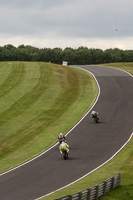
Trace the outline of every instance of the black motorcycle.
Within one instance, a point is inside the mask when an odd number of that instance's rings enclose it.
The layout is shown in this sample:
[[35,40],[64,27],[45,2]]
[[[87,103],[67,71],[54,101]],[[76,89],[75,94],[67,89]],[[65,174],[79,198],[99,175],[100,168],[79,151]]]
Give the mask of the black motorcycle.
[[94,116],[96,117],[92,117],[94,118],[94,122],[97,123],[99,123],[99,117],[98,116]]

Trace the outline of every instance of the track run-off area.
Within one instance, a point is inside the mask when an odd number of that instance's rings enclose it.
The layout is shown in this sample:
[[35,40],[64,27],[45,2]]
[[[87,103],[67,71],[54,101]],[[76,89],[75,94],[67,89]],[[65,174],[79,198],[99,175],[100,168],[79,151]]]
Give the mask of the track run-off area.
[[71,130],[67,136],[67,140],[70,147],[70,158],[65,162],[61,157],[58,148],[58,144],[31,161],[7,173],[1,174],[0,179],[0,199],[5,200],[33,200],[51,193],[76,181],[93,171],[116,155],[132,136],[133,129],[133,125],[132,121],[133,117],[133,77],[124,71],[109,67],[97,66],[93,66],[78,66],[92,73],[95,77],[99,86],[99,96],[92,109],[99,112],[100,122],[96,125],[90,117],[90,112],[88,112],[78,124],[73,128]]

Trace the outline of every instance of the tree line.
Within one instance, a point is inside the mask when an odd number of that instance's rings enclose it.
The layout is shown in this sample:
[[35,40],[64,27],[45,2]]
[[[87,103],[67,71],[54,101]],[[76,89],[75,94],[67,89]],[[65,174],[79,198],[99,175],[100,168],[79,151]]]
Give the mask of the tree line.
[[52,48],[54,49],[48,48],[38,48],[28,45],[21,45],[17,47],[12,46],[14,45],[9,44],[7,45],[2,46],[4,47],[0,47],[0,61],[36,61],[49,62],[53,63],[60,64],[64,61],[68,62],[69,65],[80,65],[95,64],[99,64],[117,62],[133,62],[133,50],[123,50],[116,48],[112,49],[112,48],[104,50],[92,48],[88,49],[87,47],[80,47],[76,49],[75,49],[68,47],[63,50],[60,48]]

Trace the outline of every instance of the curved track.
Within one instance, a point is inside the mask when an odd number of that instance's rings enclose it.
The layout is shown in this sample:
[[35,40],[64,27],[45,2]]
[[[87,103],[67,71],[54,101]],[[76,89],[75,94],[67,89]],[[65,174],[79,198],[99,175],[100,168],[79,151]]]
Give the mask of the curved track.
[[98,81],[101,89],[100,97],[94,108],[96,110],[100,113],[100,124],[94,124],[89,114],[75,127],[67,137],[67,140],[71,148],[70,151],[70,159],[66,161],[63,160],[59,154],[58,145],[53,148],[48,152],[29,163],[10,172],[0,176],[0,199],[5,200],[32,200],[38,198],[62,187],[78,179],[99,166],[113,156],[125,143],[129,138],[133,131],[133,121],[132,123],[133,115],[133,78],[124,72],[113,68],[108,68],[97,66],[83,66],[83,68],[93,73]]

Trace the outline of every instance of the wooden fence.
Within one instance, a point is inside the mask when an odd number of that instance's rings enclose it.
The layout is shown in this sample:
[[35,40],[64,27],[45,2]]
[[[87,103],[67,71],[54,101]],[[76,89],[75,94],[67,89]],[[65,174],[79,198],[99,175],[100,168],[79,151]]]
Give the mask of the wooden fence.
[[114,176],[99,184],[92,187],[81,192],[75,193],[77,194],[70,195],[60,198],[54,199],[57,200],[98,200],[99,197],[103,195],[107,195],[105,194],[115,188],[121,184],[121,174],[119,173]]

